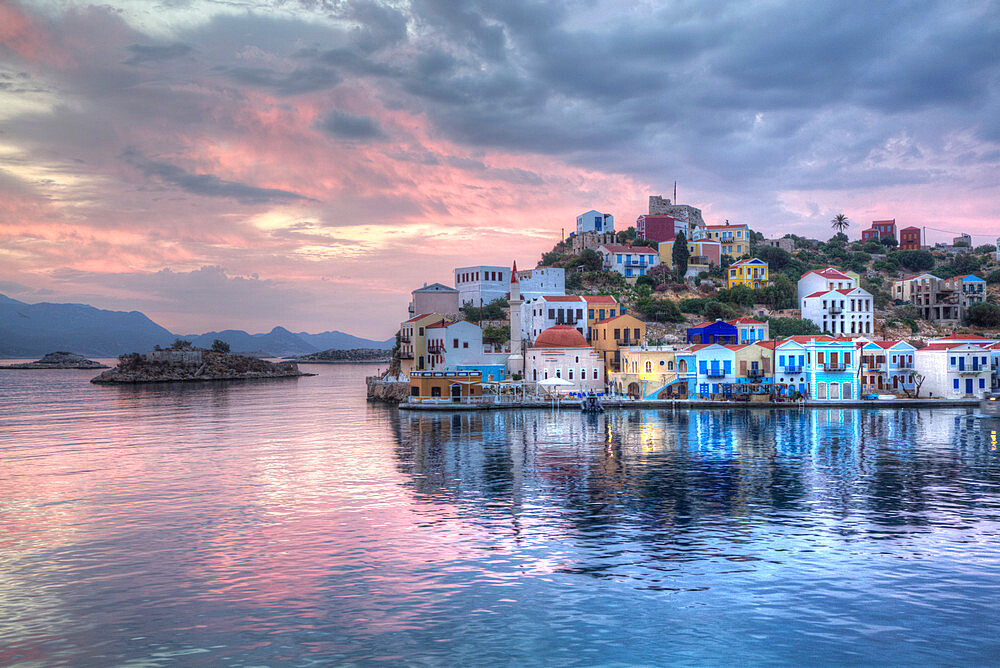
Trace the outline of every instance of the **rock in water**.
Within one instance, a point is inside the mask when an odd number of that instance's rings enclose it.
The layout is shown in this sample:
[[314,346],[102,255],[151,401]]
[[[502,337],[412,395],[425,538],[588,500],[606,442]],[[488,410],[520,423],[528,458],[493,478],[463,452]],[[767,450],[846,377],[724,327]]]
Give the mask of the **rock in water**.
[[43,358],[34,362],[18,364],[1,367],[3,369],[105,369],[109,368],[108,366],[88,359],[80,355],[68,352],[60,351],[46,354]]
[[281,363],[277,364],[246,356],[199,349],[171,349],[160,351],[155,351],[142,355],[135,353],[121,356],[117,367],[104,372],[90,381],[96,384],[114,384],[230,380],[311,376],[315,374],[301,372],[295,363]]

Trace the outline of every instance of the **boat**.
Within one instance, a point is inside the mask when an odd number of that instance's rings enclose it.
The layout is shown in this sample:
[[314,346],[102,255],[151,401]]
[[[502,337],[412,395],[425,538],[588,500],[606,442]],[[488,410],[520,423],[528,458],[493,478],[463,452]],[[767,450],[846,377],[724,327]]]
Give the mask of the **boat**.
[[979,409],[981,417],[1000,419],[1000,392],[992,392],[984,395],[984,397],[980,400]]
[[600,413],[604,412],[603,406],[601,404],[598,397],[594,393],[590,393],[581,400],[581,411],[589,413]]

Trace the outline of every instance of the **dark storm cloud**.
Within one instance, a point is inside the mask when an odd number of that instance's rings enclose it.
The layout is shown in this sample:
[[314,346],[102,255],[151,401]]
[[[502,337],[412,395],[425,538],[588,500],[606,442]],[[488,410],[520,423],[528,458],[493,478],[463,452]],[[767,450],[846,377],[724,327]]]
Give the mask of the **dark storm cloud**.
[[259,67],[236,67],[226,70],[226,75],[236,82],[241,84],[268,89],[279,95],[286,96],[298,95],[334,87],[341,81],[341,77],[332,70],[320,67],[309,67],[297,68],[290,72],[285,73]]
[[330,111],[318,125],[325,132],[336,137],[353,140],[361,140],[382,138],[383,134],[377,122],[370,117],[337,111]]
[[299,194],[279,189],[257,187],[233,181],[225,180],[210,174],[194,174],[174,165],[149,159],[130,146],[122,154],[122,158],[148,176],[177,187],[186,192],[202,196],[228,198],[247,204],[303,200],[310,199]]
[[177,43],[165,45],[150,45],[132,44],[125,49],[133,55],[123,62],[129,65],[138,65],[153,62],[159,62],[187,56],[193,52],[193,48],[187,44]]

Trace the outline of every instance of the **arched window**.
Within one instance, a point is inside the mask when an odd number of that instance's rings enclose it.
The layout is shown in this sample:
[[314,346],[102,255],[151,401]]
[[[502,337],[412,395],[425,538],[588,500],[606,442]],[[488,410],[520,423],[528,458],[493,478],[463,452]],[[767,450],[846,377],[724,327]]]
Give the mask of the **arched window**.
[[674,366],[674,365],[673,361],[668,361],[667,364],[667,369],[671,371],[673,370]]
[[652,365],[651,361],[646,361],[645,364],[645,372],[648,373],[652,373]]
[[687,365],[686,360],[681,360],[679,361],[678,366],[678,371],[682,373],[686,373],[687,371]]

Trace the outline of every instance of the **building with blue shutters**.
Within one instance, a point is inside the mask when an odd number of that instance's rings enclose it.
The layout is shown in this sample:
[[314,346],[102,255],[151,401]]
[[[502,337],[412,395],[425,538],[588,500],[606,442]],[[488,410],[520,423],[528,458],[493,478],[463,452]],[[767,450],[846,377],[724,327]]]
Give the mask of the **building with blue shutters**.
[[738,327],[726,321],[716,320],[717,321],[700,323],[686,330],[687,335],[686,342],[692,344],[733,344],[740,343]]
[[703,399],[714,398],[728,398],[732,393],[732,387],[737,381],[735,358],[735,352],[732,348],[719,344],[700,344],[689,347],[688,351],[694,354],[697,361],[696,390],[696,396]]

